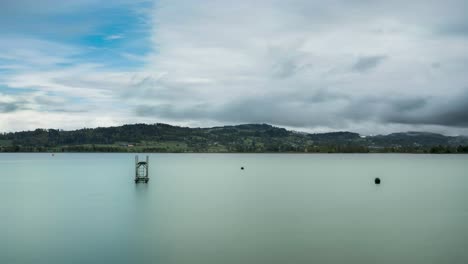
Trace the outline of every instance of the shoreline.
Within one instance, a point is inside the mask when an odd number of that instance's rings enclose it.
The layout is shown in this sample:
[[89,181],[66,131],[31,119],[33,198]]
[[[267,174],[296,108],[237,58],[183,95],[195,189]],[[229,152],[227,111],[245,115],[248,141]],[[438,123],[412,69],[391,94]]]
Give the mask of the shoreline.
[[439,153],[417,152],[116,152],[101,152],[97,151],[93,152],[72,152],[74,151],[60,152],[47,151],[37,152],[10,152],[0,151],[0,154],[12,154],[16,153],[21,154],[81,154],[95,154],[99,153],[106,154],[246,154],[250,155],[255,154],[269,154],[273,155],[278,154],[309,155],[315,155],[319,154],[321,155],[328,154],[326,155],[337,154],[360,154],[364,155],[369,154],[402,154],[425,155],[468,155],[468,153],[462,153],[464,152],[456,153],[458,152],[450,153]]

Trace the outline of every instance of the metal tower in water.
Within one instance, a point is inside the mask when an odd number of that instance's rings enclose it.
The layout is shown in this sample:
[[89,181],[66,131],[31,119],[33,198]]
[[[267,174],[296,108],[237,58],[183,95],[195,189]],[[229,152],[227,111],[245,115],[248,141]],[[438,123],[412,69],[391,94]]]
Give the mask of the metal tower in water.
[[138,155],[136,155],[135,158],[135,183],[143,182],[147,183],[149,180],[148,170],[149,164],[149,156],[146,156],[146,161],[139,161]]

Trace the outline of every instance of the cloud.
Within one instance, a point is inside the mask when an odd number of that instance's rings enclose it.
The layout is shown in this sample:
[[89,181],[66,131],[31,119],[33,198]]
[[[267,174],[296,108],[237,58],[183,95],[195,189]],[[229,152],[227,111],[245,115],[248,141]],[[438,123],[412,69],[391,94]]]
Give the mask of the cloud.
[[109,41],[121,39],[123,38],[123,35],[115,34],[114,35],[110,35],[105,37],[106,40],[111,40]]
[[375,68],[380,64],[386,59],[386,56],[365,56],[367,57],[362,57],[358,59],[356,63],[352,67],[355,71],[363,73]]
[[390,122],[404,124],[440,125],[442,126],[461,127],[468,128],[468,90],[462,94],[430,98],[423,101],[424,103],[418,105],[418,102],[410,106],[410,108],[405,111],[400,108],[394,108],[394,111],[385,114],[384,119],[385,122]]
[[468,21],[466,21],[466,23],[461,24],[445,25],[440,27],[436,32],[443,35],[454,36],[468,37]]
[[44,112],[70,112],[70,113],[79,111],[84,112],[85,110],[81,108],[83,106],[76,105],[72,100],[59,96],[43,92],[30,91],[24,92],[14,95],[7,95],[0,93],[0,113],[11,113],[26,110],[30,110]]
[[18,104],[14,103],[10,103],[0,102],[0,113],[6,113],[13,112],[19,109],[19,108]]

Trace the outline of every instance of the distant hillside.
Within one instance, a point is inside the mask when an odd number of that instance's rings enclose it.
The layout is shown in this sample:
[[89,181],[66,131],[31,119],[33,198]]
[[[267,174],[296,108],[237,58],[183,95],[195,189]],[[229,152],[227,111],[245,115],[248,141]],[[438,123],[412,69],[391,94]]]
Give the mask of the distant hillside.
[[249,124],[208,128],[193,128],[173,126],[165,124],[136,124],[122,126],[68,131],[49,129],[37,129],[33,131],[28,131],[0,134],[0,151],[7,152],[43,152],[47,151],[60,152],[221,152],[288,152],[351,153],[386,152],[443,153],[461,153],[468,152],[468,137],[451,137],[438,134],[419,132],[393,133],[395,134],[361,137],[358,133],[346,132],[339,132],[312,134],[291,131],[266,124]]

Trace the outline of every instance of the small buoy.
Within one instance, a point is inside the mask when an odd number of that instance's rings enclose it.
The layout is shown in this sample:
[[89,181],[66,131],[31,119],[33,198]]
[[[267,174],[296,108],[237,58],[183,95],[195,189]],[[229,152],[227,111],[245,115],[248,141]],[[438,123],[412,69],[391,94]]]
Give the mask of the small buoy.
[[374,182],[375,182],[376,185],[379,185],[381,182],[380,178],[375,178]]
[[244,167],[241,167],[241,170],[244,170]]
[[52,153],[52,156],[54,156],[56,155]]

